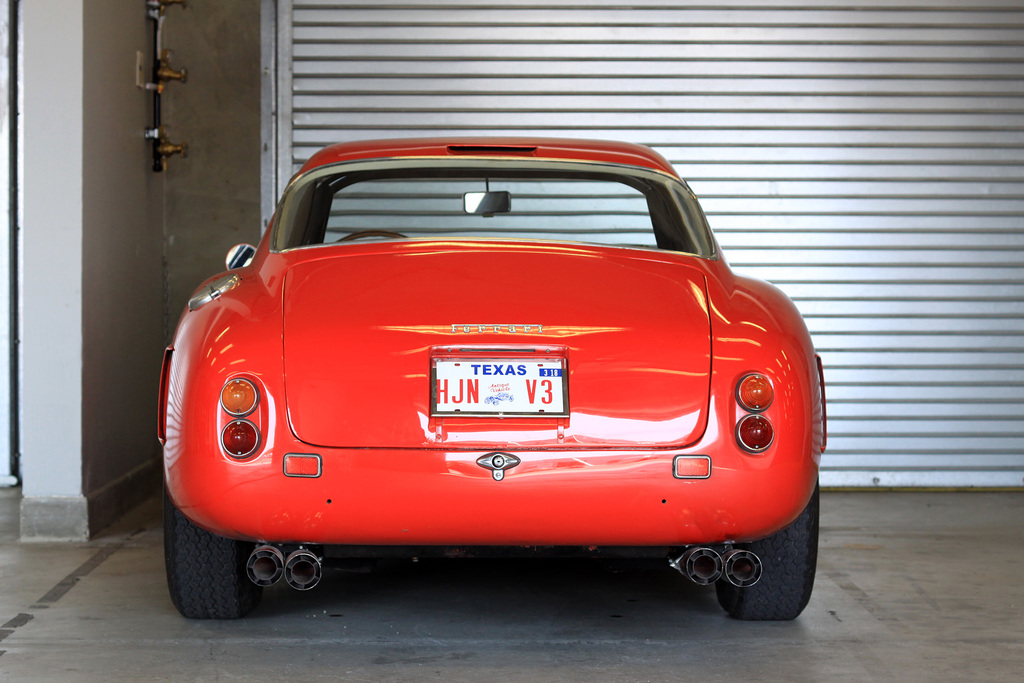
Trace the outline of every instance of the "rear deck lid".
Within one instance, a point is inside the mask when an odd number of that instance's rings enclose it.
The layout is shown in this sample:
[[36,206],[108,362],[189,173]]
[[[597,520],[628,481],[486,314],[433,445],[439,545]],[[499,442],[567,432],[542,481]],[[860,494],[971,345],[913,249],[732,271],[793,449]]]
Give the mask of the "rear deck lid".
[[[284,352],[288,414],[295,436],[308,444],[325,447],[608,448],[681,446],[699,439],[707,422],[711,344],[704,274],[678,257],[647,251],[555,244],[411,241],[315,250],[317,258],[294,265],[287,274],[284,295]],[[474,396],[470,376],[451,369],[453,359],[479,364]],[[545,379],[556,383],[564,377],[543,414],[529,404],[540,405]],[[455,393],[477,401],[465,416],[452,406]],[[438,364],[445,365],[449,385],[439,385]]]

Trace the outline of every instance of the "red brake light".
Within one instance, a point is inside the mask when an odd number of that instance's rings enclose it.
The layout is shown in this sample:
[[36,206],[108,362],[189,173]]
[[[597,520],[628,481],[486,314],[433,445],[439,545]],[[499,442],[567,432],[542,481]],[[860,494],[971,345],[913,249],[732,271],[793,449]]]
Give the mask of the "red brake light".
[[746,415],[737,426],[736,434],[739,443],[744,449],[756,453],[762,452],[772,443],[774,436],[774,430],[770,421],[761,414]]
[[259,432],[254,424],[246,420],[234,420],[226,425],[222,433],[222,445],[226,452],[233,457],[240,458],[246,457],[255,451],[259,444],[260,438]]
[[235,379],[226,383],[222,390],[221,397],[221,404],[225,411],[234,416],[243,416],[252,412],[255,408],[259,398],[258,391],[252,383],[244,379]]
[[742,378],[737,388],[737,400],[744,409],[751,412],[760,412],[769,407],[774,397],[774,392],[771,382],[765,375],[757,373],[751,373]]

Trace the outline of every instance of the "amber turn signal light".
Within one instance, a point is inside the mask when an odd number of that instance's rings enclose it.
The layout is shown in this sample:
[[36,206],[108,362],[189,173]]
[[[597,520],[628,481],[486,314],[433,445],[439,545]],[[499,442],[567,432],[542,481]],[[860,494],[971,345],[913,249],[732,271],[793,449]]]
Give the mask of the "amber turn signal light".
[[760,453],[770,446],[774,437],[774,430],[770,421],[762,415],[755,414],[744,417],[738,424],[736,433],[739,444],[745,449],[754,453]]
[[234,458],[242,458],[251,454],[257,449],[260,439],[259,432],[254,424],[246,420],[234,420],[226,425],[222,433],[222,444],[225,451]]
[[737,398],[741,406],[746,410],[752,412],[760,412],[769,407],[774,397],[773,387],[769,379],[764,374],[752,373],[742,378],[737,388]]
[[226,383],[222,390],[221,397],[221,404],[225,411],[234,416],[242,416],[247,415],[253,411],[258,403],[259,395],[257,390],[252,383],[244,379],[235,379]]

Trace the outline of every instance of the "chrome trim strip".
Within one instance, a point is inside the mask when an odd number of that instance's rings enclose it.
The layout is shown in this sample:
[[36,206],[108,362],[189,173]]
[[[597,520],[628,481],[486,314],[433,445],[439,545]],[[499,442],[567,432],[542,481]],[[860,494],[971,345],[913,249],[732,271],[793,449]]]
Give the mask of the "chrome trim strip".
[[223,295],[240,284],[241,280],[240,276],[233,274],[216,280],[205,287],[191,297],[188,302],[188,307],[190,311],[195,311]]

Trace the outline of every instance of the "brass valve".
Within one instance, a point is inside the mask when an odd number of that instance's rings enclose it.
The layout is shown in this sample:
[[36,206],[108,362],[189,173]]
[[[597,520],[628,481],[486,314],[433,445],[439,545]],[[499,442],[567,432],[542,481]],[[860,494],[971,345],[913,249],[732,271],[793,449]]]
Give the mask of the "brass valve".
[[167,165],[167,158],[176,154],[180,154],[182,158],[187,158],[188,147],[187,143],[176,144],[170,141],[165,132],[162,125],[157,131],[154,150],[160,161],[161,169],[166,171]]
[[187,158],[187,143],[177,144],[170,142],[168,138],[163,137],[159,139],[157,150],[160,155],[164,157],[168,157],[179,153],[183,158]]
[[163,50],[160,57],[160,64],[156,74],[161,87],[166,81],[175,80],[185,83],[187,82],[187,69],[183,68],[179,70],[175,70],[170,67],[171,52],[168,50]]

